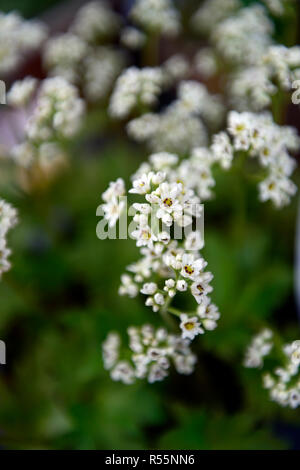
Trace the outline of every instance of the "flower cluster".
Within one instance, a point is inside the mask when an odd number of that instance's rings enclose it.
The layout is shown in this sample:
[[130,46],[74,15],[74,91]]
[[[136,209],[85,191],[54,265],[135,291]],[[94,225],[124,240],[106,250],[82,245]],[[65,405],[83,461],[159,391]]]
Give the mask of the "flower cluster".
[[131,26],[128,26],[123,29],[121,33],[121,38],[120,38],[123,45],[130,49],[135,50],[139,49],[143,47],[146,41],[146,36],[143,32],[136,28]]
[[232,102],[239,110],[248,109],[259,111],[271,105],[273,96],[277,93],[279,89],[291,91],[293,87],[293,82],[300,77],[300,47],[296,46],[289,48],[282,45],[270,45],[254,66],[241,68],[233,74],[229,90]]
[[126,203],[118,198],[125,195],[125,185],[123,179],[119,178],[116,182],[111,182],[107,190],[102,194],[102,198],[105,202],[102,206],[104,213],[105,218],[108,220],[110,227],[113,227],[116,223],[124,209]]
[[249,65],[256,64],[258,60],[262,57],[266,49],[271,43],[271,35],[273,31],[273,24],[266,14],[266,10],[261,5],[254,5],[247,8],[240,9],[236,14],[225,19],[216,26],[212,34],[212,40],[215,44],[217,49],[222,56],[229,61],[235,63]]
[[0,263],[0,277],[2,273],[8,271],[10,268],[10,263],[8,259],[9,255],[11,254],[11,250],[7,246],[7,242],[6,238],[8,231],[16,225],[17,221],[17,211],[8,203],[2,199],[0,201]]
[[49,39],[45,45],[43,53],[44,65],[51,75],[64,77],[81,88],[86,99],[91,102],[96,102],[106,97],[110,92],[117,77],[124,66],[124,57],[122,52],[113,46],[103,45],[103,39],[108,36],[117,32],[120,21],[119,17],[104,2],[91,2],[81,8],[66,33],[57,35]]
[[88,3],[80,8],[71,27],[71,31],[73,32],[87,42],[95,42],[100,39],[106,38],[116,33],[120,27],[121,21],[120,17],[114,12],[104,0],[100,1],[93,1]]
[[7,95],[7,103],[11,106],[17,108],[21,108],[27,106],[31,100],[36,90],[38,82],[34,77],[27,76],[24,79],[15,81],[12,86]]
[[187,375],[193,372],[196,361],[196,356],[191,352],[188,340],[183,340],[180,336],[168,333],[166,329],[162,328],[155,329],[149,325],[145,325],[139,328],[135,327],[128,328],[130,355],[130,360],[120,360],[120,346],[121,344],[119,335],[115,333],[110,333],[102,346],[104,366],[110,373],[111,378],[116,381],[120,381],[126,384],[131,384],[138,379],[147,379],[150,384],[161,380],[168,376],[171,365],[173,365],[178,373]]
[[37,21],[26,21],[18,14],[14,12],[7,14],[0,12],[0,73],[6,73],[11,72],[14,68],[20,64],[24,57],[24,54],[33,50],[40,46],[41,42],[47,37],[47,31],[46,26]]
[[297,408],[300,404],[300,377],[299,373],[300,359],[300,341],[298,340],[284,346],[283,351],[285,355],[285,363],[284,367],[279,367],[275,369],[273,373],[266,373],[263,377],[263,383],[265,388],[269,389],[270,397],[272,400],[278,403],[282,406],[288,406],[292,408]]
[[[282,406],[293,408],[300,406],[300,377],[299,373],[300,365],[300,341],[298,340],[285,345],[281,348],[279,361],[282,366],[276,368],[271,372],[263,372],[263,387],[269,390],[270,398]],[[272,339],[272,332],[269,330],[265,330],[254,338],[246,353],[245,366],[255,368],[263,366],[263,357],[267,356],[273,347]]]
[[[19,164],[25,167],[29,167],[38,162],[43,167],[48,167],[64,158],[64,152],[59,142],[61,138],[70,138],[78,131],[82,121],[84,110],[84,104],[83,100],[79,98],[77,89],[62,77],[47,78],[41,82],[36,99],[32,102],[32,106],[28,110],[28,117],[24,131],[24,141],[13,147],[11,151],[12,158]],[[35,90],[37,84],[34,79],[25,78],[22,82],[16,82],[13,86],[8,95],[8,100],[11,105],[25,105],[30,99]]]
[[222,120],[224,112],[224,108],[219,96],[209,94],[205,86],[195,81],[181,81],[178,87],[178,98],[160,113],[147,113],[129,122],[127,129],[129,136],[140,142],[143,141],[147,142],[152,151],[157,152],[164,151],[175,152],[183,155],[189,152],[193,148],[206,145],[208,141],[206,127],[203,121],[210,125],[218,126]]
[[[208,33],[213,48],[213,56],[209,55],[201,59],[202,50],[200,51],[199,72],[205,77],[205,67],[208,67],[208,76],[214,72],[216,61],[219,55],[226,62],[236,65],[229,77],[228,86],[229,98],[234,108],[241,111],[246,110],[260,111],[272,104],[273,96],[281,89],[291,91],[293,82],[300,77],[300,48],[296,46],[290,48],[274,43],[272,36],[273,30],[273,24],[268,15],[267,9],[261,5],[254,5],[243,8],[239,0],[212,0],[203,4],[193,17],[193,24],[197,31]],[[285,7],[289,0],[265,0],[265,4],[271,13],[277,15],[284,14]]]
[[147,31],[151,33],[162,33],[168,35],[177,35],[180,30],[180,19],[179,12],[175,9],[170,0],[135,0],[135,3],[131,10],[130,15],[134,22],[142,27]]
[[193,28],[197,31],[203,33],[211,33],[216,25],[229,16],[236,12],[241,5],[240,0],[205,0],[199,8],[194,14],[191,21]]
[[271,330],[265,329],[255,336],[251,342],[251,343],[247,349],[245,358],[244,363],[245,367],[252,368],[261,368],[263,365],[264,357],[269,354],[273,346],[272,338],[273,334]]
[[126,118],[135,108],[153,106],[157,101],[158,96],[162,90],[163,80],[163,75],[161,69],[148,67],[141,69],[136,68],[138,67],[130,67],[121,74],[116,83],[110,102],[109,111],[112,116],[120,118]]
[[282,207],[290,202],[290,197],[294,195],[297,189],[294,183],[289,179],[295,168],[296,162],[288,153],[295,151],[299,148],[299,138],[293,128],[275,124],[270,113],[256,114],[247,112],[241,113],[232,110],[228,117],[228,132],[231,137],[231,141],[228,135],[223,132],[215,136],[214,142],[211,149],[217,159],[223,160],[223,167],[229,167],[233,154],[239,152],[251,157],[257,157],[260,164],[264,172],[264,178],[259,184],[259,193],[261,201],[271,200],[276,207]]
[[[129,192],[145,199],[133,204],[135,225],[131,235],[140,249],[141,259],[127,267],[128,273],[121,277],[122,284],[119,289],[119,294],[134,298],[140,293],[146,297],[145,304],[155,312],[173,315],[179,319],[182,339],[191,341],[198,335],[216,328],[220,315],[218,309],[211,301],[209,295],[213,289],[211,285],[213,274],[205,270],[207,263],[199,252],[204,245],[200,230],[194,227],[201,218],[202,211],[201,200],[194,190],[199,185],[199,178],[195,179],[195,168],[197,164],[204,169],[205,163],[212,156],[207,149],[195,149],[191,157],[180,162],[177,155],[164,152],[151,155],[148,163],[143,163],[133,178],[132,187]],[[102,206],[109,224],[114,225],[120,212],[118,197],[124,194],[124,183],[120,179],[110,185],[102,197],[106,201],[115,201],[114,210],[109,211],[106,203]],[[196,302],[195,311],[187,313],[170,306],[177,296],[184,293],[191,295]],[[209,186],[205,192],[203,187],[203,199],[210,196]],[[126,371],[130,370],[127,363]],[[194,172],[194,178],[189,177]],[[207,164],[207,169],[211,163]]]

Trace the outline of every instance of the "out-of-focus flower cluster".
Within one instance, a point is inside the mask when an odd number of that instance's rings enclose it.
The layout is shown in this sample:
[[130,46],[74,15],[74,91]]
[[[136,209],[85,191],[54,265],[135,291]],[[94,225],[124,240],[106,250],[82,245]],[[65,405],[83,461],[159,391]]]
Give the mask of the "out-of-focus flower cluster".
[[52,38],[47,41],[44,52],[44,63],[51,75],[63,76],[81,88],[86,99],[92,102],[96,102],[105,98],[110,91],[114,82],[124,65],[125,60],[122,52],[111,45],[106,45],[105,41],[116,35],[121,24],[121,18],[109,8],[108,4],[104,2],[91,2],[81,8],[67,32]]
[[37,21],[25,21],[18,13],[14,12],[7,14],[0,12],[0,73],[3,74],[10,72],[22,62],[25,54],[38,48],[45,39],[47,35],[47,28],[41,23]]
[[[210,0],[205,2],[194,15],[192,21],[193,26],[198,32],[208,34],[215,54],[234,67],[228,81],[228,90],[230,99],[234,107],[239,110],[250,110],[259,111],[271,105],[273,97],[280,89],[291,91],[293,81],[299,78],[300,70],[300,48],[296,46],[290,48],[274,43],[272,36],[274,30],[273,23],[268,15],[267,9],[262,5],[254,5],[244,8],[239,0]],[[286,6],[291,0],[266,0],[265,5],[275,16],[284,14]],[[212,74],[214,70],[214,56],[211,52],[208,69]],[[201,59],[198,66],[201,72]],[[202,58],[205,73],[205,63]]]
[[195,355],[191,352],[188,340],[184,340],[180,336],[168,333],[166,329],[162,328],[155,329],[149,325],[145,325],[139,328],[135,327],[128,328],[129,344],[129,351],[124,352],[124,356],[130,358],[127,360],[122,358],[120,351],[121,343],[120,336],[116,333],[110,333],[102,345],[104,367],[110,371],[110,375],[113,380],[122,382],[126,384],[132,384],[138,379],[147,379],[150,384],[162,380],[168,376],[171,365],[173,365],[178,373],[187,375],[193,372],[195,364],[197,360]]
[[16,225],[17,221],[17,211],[8,203],[2,199],[0,201],[0,276],[5,272],[9,270],[11,265],[8,259],[12,251],[7,247],[7,235],[9,231]]
[[208,145],[208,137],[205,123],[206,124],[217,127],[221,124],[224,113],[224,107],[219,96],[210,94],[204,85],[194,81],[181,81],[178,90],[178,98],[160,113],[146,113],[140,117],[131,120],[127,126],[128,133],[131,137],[140,142],[146,141],[151,149],[156,152],[165,151],[174,152],[184,155],[192,149],[196,147]]
[[8,104],[13,107],[20,108],[24,107],[26,120],[21,141],[11,149],[11,157],[21,166],[27,168],[37,164],[44,168],[48,168],[63,160],[64,156],[63,148],[60,144],[63,139],[70,138],[79,130],[84,112],[85,107],[84,102],[79,96],[76,88],[65,79],[61,77],[48,78],[42,81],[38,87],[38,80],[28,77],[23,80],[15,82],[8,94]]
[[259,184],[259,196],[262,201],[271,200],[276,207],[281,207],[289,203],[291,198],[296,192],[297,188],[290,178],[296,166],[296,162],[288,153],[298,151],[300,145],[299,138],[294,128],[286,126],[280,126],[274,123],[271,113],[256,114],[247,112],[241,113],[232,110],[228,117],[228,132],[231,138],[223,131],[219,134],[215,135],[211,149],[217,160],[218,158],[225,168],[230,166],[234,154],[241,153],[249,157],[257,157],[260,165],[264,171],[260,179],[262,180]]
[[[271,372],[269,367],[265,367],[263,375],[263,386],[269,390],[270,398],[282,406],[293,408],[300,406],[300,376],[299,372],[300,364],[300,341],[297,340],[280,348],[278,362],[280,366],[274,368]],[[276,345],[272,340],[273,333],[269,330],[265,330],[254,338],[246,353],[245,364],[246,367],[255,368],[263,366],[263,358],[267,357]]]
[[174,35],[178,34],[181,28],[180,17],[179,13],[175,8],[171,0],[136,0],[134,5],[131,10],[130,15],[134,22],[141,26],[147,31],[151,33],[163,33],[167,35]]
[[163,75],[161,69],[148,67],[141,69],[136,68],[138,67],[129,67],[118,79],[115,88],[111,97],[109,111],[112,116],[120,118],[124,118],[128,116],[133,109],[145,106],[153,106],[157,101],[158,96],[161,91],[163,83]]
[[252,339],[251,343],[247,349],[244,363],[245,367],[252,368],[262,368],[264,361],[264,357],[268,355],[273,347],[273,343],[272,338],[273,334],[271,330],[265,329],[258,334]]
[[122,22],[120,17],[104,2],[90,2],[82,7],[78,12],[73,22],[66,33],[60,34],[48,40],[44,49],[44,65],[51,75],[62,76],[78,86],[82,91],[86,99],[91,102],[96,102],[105,98],[110,91],[114,82],[124,65],[125,59],[121,51],[105,42],[117,34]]

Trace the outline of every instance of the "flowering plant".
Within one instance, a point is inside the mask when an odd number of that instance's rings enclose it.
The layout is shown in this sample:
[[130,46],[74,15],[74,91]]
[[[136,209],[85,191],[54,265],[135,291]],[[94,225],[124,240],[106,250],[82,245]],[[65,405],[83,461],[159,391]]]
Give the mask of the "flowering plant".
[[[100,372],[98,360],[100,336],[105,377],[127,385],[128,395],[152,388],[148,383],[179,381],[177,374],[219,378],[213,368],[230,364],[243,383],[244,398],[252,411],[268,400],[251,396],[258,376],[238,366],[244,362],[245,369],[262,369],[263,386],[275,403],[293,410],[300,406],[299,345],[295,331],[276,332],[276,314],[292,290],[290,260],[297,188],[297,153],[300,148],[300,139],[285,110],[297,108],[290,100],[300,78],[300,46],[294,46],[293,27],[280,38],[276,26],[290,21],[297,8],[292,0],[264,0],[245,3],[240,0],[204,0],[194,9],[170,0],[134,0],[126,13],[104,1],[93,1],[81,7],[63,33],[54,33],[39,21],[27,21],[16,13],[0,14],[0,71],[8,85],[6,106],[1,109],[0,132],[3,137],[0,147],[1,162],[5,181],[0,207],[0,275],[10,269],[7,233],[20,221],[13,234],[15,268],[2,279],[17,292],[12,309],[17,312],[24,282],[32,285],[23,300],[33,312],[33,325],[40,310],[60,312],[53,320],[40,316],[47,326],[46,343],[52,344],[51,331],[67,328],[95,339],[96,346],[87,346],[90,367],[73,380],[93,381]],[[23,56],[39,49],[43,73],[22,76]],[[227,387],[224,372],[217,387],[207,379],[206,387],[200,380],[203,402],[210,402],[211,389]],[[72,428],[65,409],[58,421],[63,433]],[[94,234],[94,218],[90,225],[87,219],[100,201],[96,214],[102,217]],[[42,341],[34,352],[42,351],[43,360],[49,361]],[[49,411],[50,429],[53,415],[60,412],[60,406]],[[71,213],[60,209],[62,200],[72,208]],[[60,342],[59,353],[68,357],[66,346]],[[125,230],[125,236],[116,241],[117,228]],[[52,210],[62,222],[58,230]],[[101,187],[102,202],[93,192]],[[72,352],[78,361],[78,343]],[[71,303],[70,318],[64,310]],[[60,302],[60,289],[65,293],[64,301]],[[94,158],[95,149],[100,149],[99,158]],[[101,322],[96,316],[101,305]],[[127,214],[133,219],[127,228]],[[51,382],[49,394],[57,387]]]

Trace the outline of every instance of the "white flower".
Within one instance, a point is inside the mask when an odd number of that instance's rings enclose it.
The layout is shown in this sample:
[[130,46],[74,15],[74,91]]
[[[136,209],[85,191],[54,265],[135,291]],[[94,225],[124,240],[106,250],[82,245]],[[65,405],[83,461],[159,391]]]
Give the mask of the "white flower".
[[197,311],[197,313],[200,319],[202,324],[205,329],[210,331],[215,329],[217,326],[217,322],[220,318],[220,314],[216,305],[210,302],[212,301],[207,297],[202,297],[201,302],[198,306]]
[[171,226],[173,222],[173,219],[178,219],[182,214],[183,209],[178,197],[182,190],[181,184],[174,183],[170,185],[169,183],[163,182],[155,192],[151,194],[151,202],[159,204],[159,208],[156,214],[158,218],[162,220],[167,226]]
[[202,257],[195,260],[193,255],[189,254],[184,254],[182,258],[181,265],[182,266],[180,274],[184,277],[192,280],[196,280],[200,274],[207,264]]
[[108,202],[114,198],[116,198],[124,195],[125,193],[125,184],[123,179],[122,178],[118,178],[115,182],[110,182],[108,189],[102,194],[102,199],[106,202]]
[[233,158],[233,150],[232,145],[228,136],[225,132],[221,132],[213,137],[213,142],[211,148],[213,154],[215,159],[219,162],[224,169],[229,169],[231,166]]
[[289,403],[291,407],[292,408],[298,408],[296,407],[300,406],[300,390],[296,390],[294,389],[290,391],[289,396]]
[[111,227],[115,226],[117,221],[120,217],[125,207],[125,201],[121,201],[116,197],[112,197],[112,199],[110,199],[108,203],[104,204],[102,204],[102,210],[103,208],[105,218],[107,219],[109,223],[109,227]]
[[180,327],[182,331],[182,338],[184,339],[186,338],[192,340],[199,334],[203,334],[204,330],[200,327],[200,324],[197,317],[190,317],[186,314],[181,314],[180,316],[181,324],[180,322]]
[[132,238],[136,239],[137,240],[136,245],[139,247],[143,246],[147,246],[151,248],[153,247],[153,242],[157,241],[157,237],[156,236],[148,225],[144,225],[139,227],[131,233]]
[[130,365],[128,361],[121,361],[116,364],[116,365],[112,370],[110,375],[111,375],[112,380],[116,381],[120,381],[128,385],[134,383],[135,379],[134,370],[132,366]]
[[200,232],[196,231],[192,231],[187,235],[184,246],[187,251],[192,250],[200,250],[203,248],[204,244],[204,242]]
[[290,196],[292,196],[297,192],[297,188],[293,182],[289,178],[283,177],[272,176],[272,173],[269,177],[262,181],[259,185],[260,200],[264,202],[271,199],[275,206],[279,208],[286,205],[290,202]]
[[228,118],[228,129],[231,135],[234,136],[234,146],[235,150],[247,150],[250,145],[250,131],[252,122],[249,113],[239,113],[235,111],[230,111]]
[[209,272],[204,272],[206,273],[199,274],[196,279],[194,283],[191,286],[191,290],[192,294],[197,302],[201,303],[203,297],[210,293],[213,290],[209,283],[213,279],[213,275]]
[[151,182],[153,174],[153,172],[149,172],[148,174],[144,173],[138,178],[133,181],[133,188],[130,189],[129,192],[143,195],[149,192],[151,188]]

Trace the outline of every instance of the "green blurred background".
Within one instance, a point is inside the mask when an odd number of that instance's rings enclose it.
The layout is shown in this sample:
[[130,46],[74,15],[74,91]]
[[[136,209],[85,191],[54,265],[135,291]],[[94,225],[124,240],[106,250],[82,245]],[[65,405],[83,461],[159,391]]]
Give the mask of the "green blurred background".
[[[103,366],[101,358],[101,343],[110,329],[121,331],[125,340],[128,324],[160,323],[158,316],[145,307],[142,299],[131,300],[117,295],[120,277],[126,266],[139,257],[133,241],[115,240],[99,241],[96,236],[96,208],[101,202],[101,194],[110,181],[122,176],[128,184],[130,176],[147,156],[147,150],[129,142],[124,133],[118,126],[113,131],[103,109],[89,114],[85,127],[77,140],[70,143],[71,165],[46,189],[37,189],[30,194],[23,193],[12,178],[0,177],[1,196],[19,208],[20,221],[9,237],[9,244],[13,250],[11,271],[4,275],[0,287],[1,306],[0,336],[7,344],[7,364],[0,367],[0,445],[5,448],[80,449],[267,449],[300,448],[299,410],[285,410],[270,402],[257,371],[242,368],[244,349],[255,332],[267,323],[284,332],[287,341],[300,336],[293,290],[293,265],[297,199],[284,211],[275,211],[270,205],[258,203],[256,187],[248,184],[236,174],[216,174],[216,198],[205,204],[205,257],[214,276],[213,300],[219,307],[222,316],[217,329],[194,343],[199,362],[195,373],[189,377],[173,374],[164,382],[151,385],[142,382],[129,386],[112,382]],[[53,2],[18,1],[14,0],[14,8],[29,16],[39,13]],[[11,2],[1,0],[1,10],[12,10]]]

